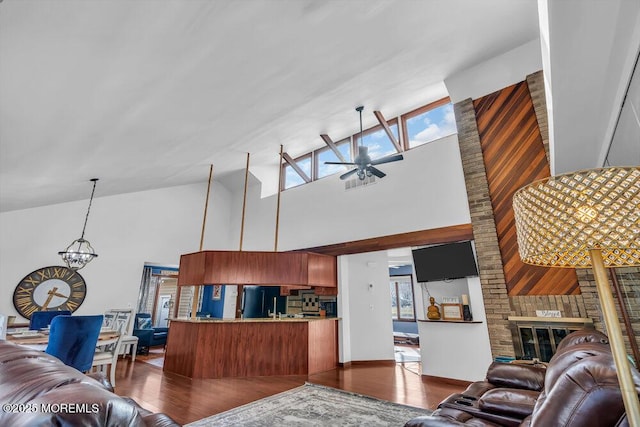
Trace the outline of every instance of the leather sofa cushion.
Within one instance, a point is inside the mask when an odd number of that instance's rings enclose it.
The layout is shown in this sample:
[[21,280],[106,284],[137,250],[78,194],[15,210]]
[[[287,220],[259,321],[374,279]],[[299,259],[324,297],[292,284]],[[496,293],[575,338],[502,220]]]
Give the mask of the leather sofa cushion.
[[592,343],[609,344],[608,337],[603,333],[597,330],[593,329],[582,329],[582,330],[574,332],[570,334],[562,340],[556,349],[556,354],[560,352],[566,348],[581,344],[588,343]]
[[[624,416],[625,411],[612,354],[586,358],[570,366],[557,380],[551,390],[547,390],[546,398],[538,403],[531,418],[531,427],[556,425],[569,426],[592,426],[596,416],[598,425],[607,426],[615,426]],[[637,392],[640,392],[640,376],[634,368],[632,372]]]
[[27,403],[42,394],[62,389],[66,390],[70,384],[87,383],[93,387],[106,391],[101,383],[72,368],[66,366],[56,359],[41,352],[42,357],[30,357],[26,359],[29,363],[23,363],[23,359],[17,359],[0,364],[0,402],[21,403]]
[[488,391],[495,388],[496,386],[486,381],[478,381],[470,384],[464,392],[462,393],[463,395],[478,398]]
[[122,399],[103,389],[90,384],[76,383],[71,387],[67,386],[46,392],[26,402],[34,407],[41,408],[51,404],[53,408],[62,403],[71,404],[73,409],[59,410],[53,410],[49,412],[42,412],[6,414],[2,421],[3,425],[19,427],[44,426],[78,426],[82,425],[111,427],[124,426],[141,426],[145,424],[136,407]]
[[499,388],[488,391],[480,398],[478,403],[479,409],[483,411],[517,417],[523,419],[532,414],[534,408],[539,394],[537,391],[508,388]]
[[103,376],[95,375],[93,379],[71,367],[67,366],[54,357],[43,352],[28,349],[0,339],[0,402],[10,404],[22,404],[29,408],[38,408],[38,412],[14,412],[0,411],[0,426],[24,427],[45,426],[127,426],[131,427],[154,426],[178,426],[168,416],[161,414],[151,414],[133,402],[124,399],[109,391],[111,387]]
[[540,366],[515,364],[498,362],[493,362],[490,366],[487,372],[487,376],[486,380],[498,387],[525,389],[537,391],[541,391],[544,386],[546,369]]
[[556,381],[572,365],[586,359],[603,355],[610,355],[611,353],[609,346],[605,344],[595,343],[583,343],[567,347],[554,355],[547,369],[545,389],[547,391],[554,387]]
[[[493,363],[490,367],[485,381],[471,384],[462,395],[450,395],[430,417],[423,417],[414,423],[408,423],[407,427],[490,425],[494,423],[501,426],[522,427],[538,427],[561,426],[573,427],[594,426],[606,426],[629,427],[616,373],[616,367],[604,334],[592,330],[576,332],[568,336],[549,363],[549,368],[526,372],[527,365]],[[632,369],[636,392],[640,393],[640,374],[636,369]],[[479,397],[468,399],[463,406],[456,401],[465,399],[464,394],[480,393]],[[507,383],[518,384],[518,387],[504,388]],[[545,386],[540,391],[526,388],[539,388],[543,381]],[[542,381],[537,378],[538,373],[546,376]],[[488,386],[488,382],[494,383],[494,389]]]

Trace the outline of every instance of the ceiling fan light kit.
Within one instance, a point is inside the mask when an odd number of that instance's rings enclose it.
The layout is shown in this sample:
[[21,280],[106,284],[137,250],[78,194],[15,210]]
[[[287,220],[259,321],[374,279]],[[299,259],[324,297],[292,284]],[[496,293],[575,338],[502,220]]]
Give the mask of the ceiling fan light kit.
[[363,136],[362,113],[364,106],[358,106],[355,110],[359,113],[360,123],[360,139],[357,152],[357,155],[353,162],[323,162],[326,164],[357,166],[355,168],[341,175],[339,179],[345,180],[354,174],[363,182],[366,178],[374,176],[381,179],[387,175],[379,169],[374,166],[378,165],[403,160],[403,155],[398,153],[387,156],[374,160],[372,160],[368,153],[368,147],[363,144]]

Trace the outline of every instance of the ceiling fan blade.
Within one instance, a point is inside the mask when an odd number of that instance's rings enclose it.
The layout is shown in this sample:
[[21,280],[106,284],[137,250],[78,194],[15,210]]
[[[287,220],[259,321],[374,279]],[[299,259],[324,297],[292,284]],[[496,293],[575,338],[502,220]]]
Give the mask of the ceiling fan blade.
[[341,175],[340,178],[341,180],[345,180],[346,179],[350,176],[358,171],[358,168],[355,168]]
[[356,165],[356,163],[350,162],[324,162],[324,164],[331,165]]
[[370,165],[376,165],[403,160],[403,155],[401,154],[396,154],[384,157],[371,161]]
[[386,176],[386,174],[380,170],[372,166],[370,166],[366,169],[369,171],[374,175],[379,178],[382,178]]

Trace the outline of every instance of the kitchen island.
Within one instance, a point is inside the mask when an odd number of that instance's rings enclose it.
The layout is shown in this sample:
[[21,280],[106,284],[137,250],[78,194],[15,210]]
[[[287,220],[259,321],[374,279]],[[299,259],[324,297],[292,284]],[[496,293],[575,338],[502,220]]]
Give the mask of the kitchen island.
[[167,343],[163,370],[192,378],[211,378],[283,375],[309,375],[333,369],[337,366],[338,361],[337,318],[231,319],[201,319],[179,318],[171,320]]

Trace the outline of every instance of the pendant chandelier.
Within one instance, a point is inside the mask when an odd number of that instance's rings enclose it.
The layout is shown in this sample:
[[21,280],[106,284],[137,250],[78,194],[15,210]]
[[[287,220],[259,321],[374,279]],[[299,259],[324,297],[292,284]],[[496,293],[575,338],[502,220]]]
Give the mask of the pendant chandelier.
[[92,260],[98,256],[95,252],[89,241],[85,240],[84,237],[86,227],[95,190],[96,184],[99,178],[94,178],[89,181],[93,181],[93,187],[82,231],[81,237],[75,240],[63,251],[58,252],[67,266],[73,270],[77,270],[81,269]]

